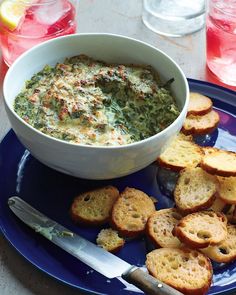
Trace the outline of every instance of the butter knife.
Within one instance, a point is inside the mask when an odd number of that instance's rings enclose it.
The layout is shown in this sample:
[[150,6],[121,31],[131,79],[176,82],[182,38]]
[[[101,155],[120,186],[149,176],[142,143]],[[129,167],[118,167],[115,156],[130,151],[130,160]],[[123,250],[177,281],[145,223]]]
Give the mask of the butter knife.
[[105,276],[111,279],[112,278],[121,277],[128,282],[136,286],[147,294],[154,295],[178,295],[183,294],[178,291],[156,279],[136,266],[132,265],[85,239],[49,218],[18,197],[14,196],[8,199],[8,203],[9,207],[20,220],[52,242],[95,270]]

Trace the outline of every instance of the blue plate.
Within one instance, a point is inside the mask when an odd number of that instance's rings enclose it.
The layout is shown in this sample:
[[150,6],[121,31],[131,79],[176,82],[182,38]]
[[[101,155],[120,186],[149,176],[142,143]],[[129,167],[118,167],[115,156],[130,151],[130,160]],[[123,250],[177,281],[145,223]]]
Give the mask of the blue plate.
[[[12,214],[7,205],[8,196],[18,195],[48,216],[93,242],[95,242],[96,236],[100,229],[80,228],[71,221],[69,214],[69,209],[74,197],[81,192],[108,184],[113,184],[121,190],[128,186],[137,188],[158,199],[157,208],[169,207],[173,204],[171,198],[161,192],[157,179],[157,165],[153,164],[142,170],[126,177],[108,181],[92,181],[74,178],[55,171],[45,166],[32,157],[28,151],[21,145],[13,131],[10,131],[3,140],[0,146],[0,224],[2,231],[6,238],[18,252],[35,266],[51,276],[71,286],[92,294],[137,294],[139,290],[119,279],[109,280],[63,251],[24,225]],[[236,151],[236,92],[205,82],[189,79],[189,84],[192,91],[200,92],[213,98],[214,106],[220,114],[221,122],[218,129],[211,136],[195,138],[200,145],[214,145],[220,148]],[[233,291],[236,287],[236,262],[228,265],[215,265],[213,284],[208,294],[220,294]],[[149,243],[143,238],[135,240],[127,241],[126,245],[117,255],[128,262],[142,267],[145,262],[145,255],[150,249]]]

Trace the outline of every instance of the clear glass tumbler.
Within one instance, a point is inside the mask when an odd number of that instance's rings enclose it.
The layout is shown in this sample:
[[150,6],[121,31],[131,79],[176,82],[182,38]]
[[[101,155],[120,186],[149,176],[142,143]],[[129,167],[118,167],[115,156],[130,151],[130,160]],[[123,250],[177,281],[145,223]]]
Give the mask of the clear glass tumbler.
[[[5,19],[0,20],[0,41],[3,59],[9,67],[17,57],[30,48],[44,41],[61,36],[75,33],[77,29],[77,12],[78,0],[17,0],[19,1],[11,0],[6,0],[18,3],[11,8],[11,3],[9,9],[18,9],[22,14],[19,19],[19,22],[15,28],[13,28],[7,23]],[[2,12],[8,14],[7,10]],[[9,15],[4,16],[6,19]]]
[[208,8],[206,36],[207,48],[207,65],[210,70],[218,79],[224,83],[229,85],[236,86],[236,0],[209,0],[209,4]]
[[143,0],[143,8],[142,19],[145,25],[150,29],[159,34],[174,37],[180,37],[197,31],[203,28],[205,24],[205,0],[196,0],[192,1],[188,0]]

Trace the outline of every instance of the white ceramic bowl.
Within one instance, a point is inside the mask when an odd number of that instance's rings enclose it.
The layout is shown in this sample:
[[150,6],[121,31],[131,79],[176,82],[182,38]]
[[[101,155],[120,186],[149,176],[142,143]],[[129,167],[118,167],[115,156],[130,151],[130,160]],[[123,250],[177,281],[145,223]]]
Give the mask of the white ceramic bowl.
[[[164,149],[170,140],[180,129],[186,116],[189,93],[188,83],[182,71],[176,63],[163,52],[143,42],[130,38],[122,36],[109,34],[76,34],[54,39],[41,44],[24,53],[10,68],[7,73],[4,81],[3,90],[6,110],[13,129],[21,142],[31,153],[37,159],[49,167],[73,176],[90,179],[109,179],[124,176],[139,170],[153,162]],[[113,147],[108,147],[88,146],[80,144],[74,144],[53,138],[42,133],[32,127],[23,121],[15,112],[13,108],[13,103],[16,96],[22,89],[26,80],[30,79],[32,75],[42,69],[46,64],[53,65],[67,57],[74,56],[83,53],[94,58],[110,62],[121,63],[150,64],[158,71],[163,81],[166,81],[174,77],[175,81],[171,84],[171,88],[181,112],[178,118],[167,128],[161,132],[147,139],[128,145]]]

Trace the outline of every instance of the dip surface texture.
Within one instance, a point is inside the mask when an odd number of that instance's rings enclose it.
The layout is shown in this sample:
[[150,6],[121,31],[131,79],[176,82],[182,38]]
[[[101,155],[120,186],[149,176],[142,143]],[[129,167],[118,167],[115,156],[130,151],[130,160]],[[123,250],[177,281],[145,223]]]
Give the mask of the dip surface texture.
[[58,63],[55,67],[45,66],[43,70],[34,75],[26,84],[24,89],[17,95],[14,105],[15,112],[24,120],[38,130],[53,137],[74,143],[105,146],[114,146],[132,143],[152,136],[169,126],[179,116],[179,111],[168,87],[162,86],[157,73],[149,66],[108,64],[104,62],[95,60],[84,55],[68,58],[62,63]]

